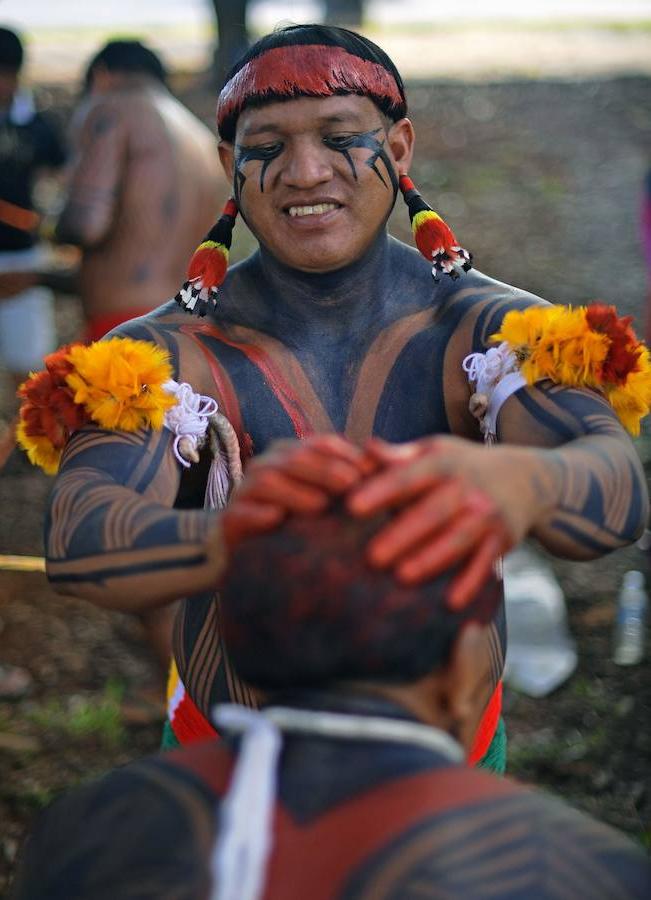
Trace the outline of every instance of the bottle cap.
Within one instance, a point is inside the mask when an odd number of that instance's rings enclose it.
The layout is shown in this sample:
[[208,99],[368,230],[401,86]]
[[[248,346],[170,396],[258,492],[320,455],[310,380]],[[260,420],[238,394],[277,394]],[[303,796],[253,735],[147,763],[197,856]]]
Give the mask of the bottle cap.
[[643,590],[645,586],[645,581],[643,573],[637,570],[630,570],[625,573],[623,580],[623,588],[639,589]]

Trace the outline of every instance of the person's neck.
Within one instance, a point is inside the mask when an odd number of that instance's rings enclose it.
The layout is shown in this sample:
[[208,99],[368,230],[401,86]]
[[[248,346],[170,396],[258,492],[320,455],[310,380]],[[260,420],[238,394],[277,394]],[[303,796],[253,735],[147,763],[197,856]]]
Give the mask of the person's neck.
[[381,312],[386,291],[381,288],[389,282],[389,237],[383,228],[365,253],[356,261],[340,269],[319,273],[307,272],[289,267],[278,261],[264,246],[260,246],[259,261],[267,295],[271,298],[270,311],[276,321],[285,319],[293,327],[304,325],[314,329],[327,324],[329,329],[344,330],[359,326],[367,319]]
[[373,682],[356,681],[332,684],[326,687],[312,688],[297,688],[274,693],[265,698],[264,705],[277,705],[365,715],[414,720],[422,724],[448,731],[445,715],[438,715],[432,704],[417,691],[412,691],[409,686],[377,684]]

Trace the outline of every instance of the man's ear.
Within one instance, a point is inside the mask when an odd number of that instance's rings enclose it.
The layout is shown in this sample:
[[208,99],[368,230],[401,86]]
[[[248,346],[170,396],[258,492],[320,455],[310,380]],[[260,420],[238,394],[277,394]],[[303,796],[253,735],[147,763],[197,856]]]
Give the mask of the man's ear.
[[413,126],[411,122],[408,118],[402,118],[393,124],[388,132],[388,142],[400,174],[406,174],[411,166],[414,151],[415,135]]
[[218,150],[221,164],[229,182],[231,184],[233,180],[234,164],[234,149],[232,143],[221,140],[218,146]]
[[485,707],[485,673],[484,658],[486,645],[485,632],[487,627],[471,621],[462,628],[454,643],[444,678],[445,703],[455,735],[468,753],[472,746],[476,731]]

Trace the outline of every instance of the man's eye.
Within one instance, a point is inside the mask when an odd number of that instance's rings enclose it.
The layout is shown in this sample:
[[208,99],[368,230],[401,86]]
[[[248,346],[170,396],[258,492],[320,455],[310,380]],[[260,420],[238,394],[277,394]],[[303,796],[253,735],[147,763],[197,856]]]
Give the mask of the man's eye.
[[259,154],[258,158],[271,158],[281,152],[283,144],[279,142],[266,145],[261,145],[251,149],[255,150],[257,155]]
[[283,147],[282,142],[276,142],[268,144],[249,146],[238,145],[237,154],[239,162],[244,163],[253,160],[267,160],[272,159],[282,151]]
[[357,136],[356,134],[347,134],[345,135],[334,135],[324,138],[324,143],[333,149],[341,150],[353,146]]

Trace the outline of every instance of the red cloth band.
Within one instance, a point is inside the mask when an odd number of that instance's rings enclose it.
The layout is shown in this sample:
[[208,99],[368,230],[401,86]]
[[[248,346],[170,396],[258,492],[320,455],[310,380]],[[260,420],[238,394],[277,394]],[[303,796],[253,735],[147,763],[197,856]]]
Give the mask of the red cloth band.
[[316,45],[291,45],[271,49],[250,61],[229,80],[222,90],[217,104],[217,121],[219,128],[227,118],[239,113],[247,101],[255,97],[263,98],[267,95],[292,96],[329,96],[342,92],[366,95],[371,98],[386,100],[397,106],[405,104],[393,75],[380,65],[352,54],[340,47]]

